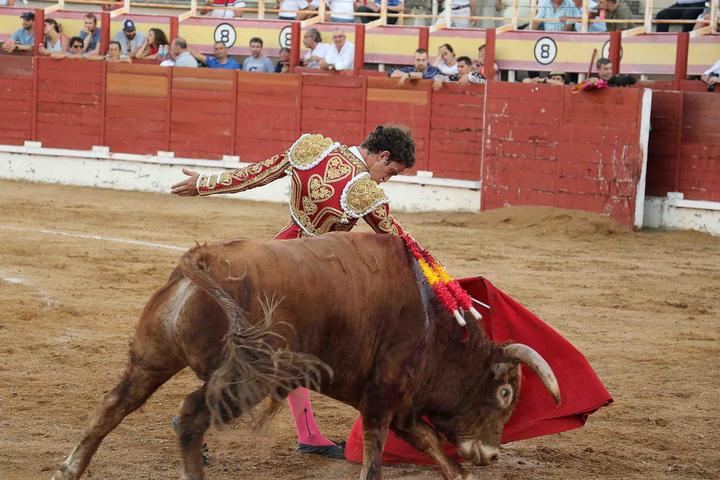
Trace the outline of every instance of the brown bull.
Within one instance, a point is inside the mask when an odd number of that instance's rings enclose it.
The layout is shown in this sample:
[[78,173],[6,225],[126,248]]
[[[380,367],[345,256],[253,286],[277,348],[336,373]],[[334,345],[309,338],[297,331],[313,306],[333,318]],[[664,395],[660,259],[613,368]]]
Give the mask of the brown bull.
[[430,290],[420,280],[418,268],[399,237],[344,233],[291,241],[239,241],[193,248],[183,258],[165,286],[158,290],[144,307],[130,350],[129,364],[122,380],[107,396],[92,417],[84,437],[54,475],[53,480],[75,480],[81,476],[103,438],[131,412],[140,407],[157,388],[188,365],[204,383],[183,401],[178,430],[186,480],[202,479],[201,451],[204,433],[212,423],[221,424],[249,411],[267,396],[276,404],[297,386],[308,386],[360,410],[363,418],[364,459],[360,479],[382,479],[381,453],[388,429],[434,459],[444,479],[472,479],[458,463],[446,456],[440,446],[443,438],[457,445],[459,455],[477,465],[496,460],[501,431],[519,397],[520,361],[539,375],[556,400],[560,401],[556,379],[546,362],[527,346],[516,344],[501,346],[490,342],[476,323],[468,322],[468,338],[453,318],[440,309]]

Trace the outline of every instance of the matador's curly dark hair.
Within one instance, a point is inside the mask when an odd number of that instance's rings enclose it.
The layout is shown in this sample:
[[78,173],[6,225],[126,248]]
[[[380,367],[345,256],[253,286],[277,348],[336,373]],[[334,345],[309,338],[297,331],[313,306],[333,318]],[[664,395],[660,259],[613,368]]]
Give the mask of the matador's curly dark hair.
[[371,153],[379,153],[383,151],[390,151],[390,161],[394,161],[402,164],[407,168],[412,168],[415,163],[415,144],[410,129],[401,125],[396,125],[389,124],[377,126],[375,130],[370,133],[361,146]]

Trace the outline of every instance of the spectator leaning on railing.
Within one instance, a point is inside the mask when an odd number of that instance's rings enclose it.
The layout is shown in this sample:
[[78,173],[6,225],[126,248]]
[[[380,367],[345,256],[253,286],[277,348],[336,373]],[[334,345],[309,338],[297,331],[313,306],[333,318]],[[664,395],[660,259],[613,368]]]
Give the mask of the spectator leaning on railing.
[[444,80],[443,76],[437,68],[428,64],[428,54],[425,49],[420,48],[415,51],[414,60],[414,65],[393,70],[389,77],[399,79],[399,83],[402,87],[408,80],[419,80],[424,79],[433,81],[433,90],[437,91],[441,88]]
[[85,53],[92,54],[96,54],[98,53],[101,41],[101,28],[97,26],[97,17],[91,13],[87,13],[84,18],[84,27],[82,31],[80,31],[79,36],[83,42]]
[[354,66],[355,47],[352,42],[347,41],[345,32],[341,29],[337,29],[332,32],[333,38],[333,44],[330,45],[326,57],[320,61],[320,68],[324,70],[333,70],[337,71],[348,70],[352,70]]
[[450,82],[457,83],[461,85],[472,84],[481,84],[486,82],[483,76],[478,72],[472,70],[472,60],[466,56],[460,56],[457,60],[458,73],[444,76],[444,82]]
[[715,91],[716,86],[720,81],[720,59],[701,75],[701,80],[708,85],[708,91]]
[[613,76],[613,66],[611,60],[603,57],[597,60],[596,64],[597,72],[597,76],[590,77],[586,82],[587,84],[597,86],[602,86],[617,87],[627,87],[635,84],[636,80],[630,76],[620,74]]
[[138,59],[153,60],[162,59],[168,52],[169,43],[166,35],[163,30],[156,28],[149,28],[147,36],[142,45],[136,52],[134,57]]
[[289,48],[280,48],[278,56],[279,56],[277,64],[276,64],[274,72],[277,73],[289,73],[290,69],[290,64],[291,52]]
[[39,52],[42,55],[50,55],[54,53],[61,53],[68,50],[69,40],[67,36],[62,33],[61,25],[54,19],[50,18],[46,18],[44,21],[44,33],[45,37],[43,43],[40,47]]
[[[675,4],[658,12],[656,18],[658,20],[695,20],[703,13],[705,0],[678,0]],[[665,23],[661,23],[656,26],[656,32],[668,32],[670,25]],[[694,24],[688,23],[682,25],[682,31],[688,32],[693,29]]]
[[341,23],[354,23],[354,0],[326,0],[326,4],[328,4],[330,9],[330,22]]
[[230,69],[240,70],[241,66],[237,61],[229,56],[227,47],[223,41],[216,41],[214,44],[214,56],[205,55],[190,48],[188,50],[192,57],[209,68]]
[[322,42],[322,38],[320,32],[315,28],[310,28],[303,34],[303,43],[305,47],[309,49],[303,58],[303,66],[310,68],[314,68],[319,69],[321,60],[325,59],[329,52],[330,45]]
[[171,42],[170,50],[171,60],[162,61],[161,66],[189,67],[194,68],[198,68],[198,62],[188,50],[187,42],[183,37],[178,37]]
[[206,0],[205,4],[197,9],[201,15],[207,15],[216,18],[238,18],[243,16],[243,10],[241,10],[247,6],[243,0]]
[[20,16],[22,23],[22,28],[14,32],[8,40],[3,43],[4,52],[11,53],[17,50],[22,51],[32,51],[35,42],[34,35],[34,21],[35,17],[33,12],[23,12]]
[[537,30],[539,29],[547,31],[564,31],[572,28],[572,24],[566,24],[562,19],[569,17],[573,17],[575,10],[575,5],[569,0],[540,0],[538,3],[538,9],[536,19],[532,21],[531,29]]
[[[359,1],[355,1],[355,11],[358,13],[377,13],[377,15],[363,16],[360,17],[362,23],[368,23],[377,19],[380,17],[381,5],[381,0],[368,0],[368,3],[364,5]],[[404,12],[404,0],[387,0],[387,8],[388,14],[396,14]],[[387,24],[393,25],[397,23],[399,17],[393,17],[387,16]]]
[[[599,0],[599,10],[606,10],[605,19],[608,20],[631,20],[633,17],[631,10],[627,5],[619,0]],[[616,23],[608,22],[605,23],[607,31],[618,31],[627,30],[633,28],[633,23]]]
[[250,39],[249,44],[251,55],[244,60],[242,69],[247,72],[261,72],[270,73],[274,72],[274,66],[271,60],[262,54],[263,46],[263,40],[257,36]]
[[134,21],[128,18],[123,21],[123,29],[114,36],[113,40],[118,42],[121,46],[121,53],[129,56],[130,57],[134,57],[139,49],[142,47],[145,42],[145,36],[137,31]]
[[[570,29],[578,32],[582,32],[582,25],[580,21],[583,14],[582,5],[583,7],[583,0],[572,0],[574,5],[572,17],[575,20]],[[588,22],[588,32],[607,32],[606,24],[603,22]],[[588,19],[596,19],[598,14],[598,4],[593,0],[588,0]],[[571,19],[564,19],[560,19],[564,21]]]

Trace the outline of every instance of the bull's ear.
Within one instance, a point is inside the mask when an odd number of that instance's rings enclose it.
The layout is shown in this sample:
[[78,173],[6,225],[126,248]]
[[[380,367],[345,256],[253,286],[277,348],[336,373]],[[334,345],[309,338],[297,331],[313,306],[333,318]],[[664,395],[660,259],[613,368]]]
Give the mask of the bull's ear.
[[500,378],[508,372],[511,368],[515,367],[515,364],[508,362],[499,362],[493,364],[492,369],[493,375],[496,380]]

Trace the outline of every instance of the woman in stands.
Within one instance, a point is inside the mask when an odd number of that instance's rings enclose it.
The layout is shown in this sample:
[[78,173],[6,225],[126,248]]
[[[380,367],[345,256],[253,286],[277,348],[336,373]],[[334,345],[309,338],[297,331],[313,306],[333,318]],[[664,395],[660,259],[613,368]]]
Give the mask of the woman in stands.
[[458,74],[458,67],[455,53],[453,47],[449,44],[442,44],[438,50],[438,54],[434,66],[439,69],[442,74],[447,76],[456,75]]
[[150,28],[147,36],[142,46],[135,55],[135,58],[139,59],[154,60],[158,59],[158,54],[161,48],[167,49],[169,43],[166,35],[163,30],[156,28]]
[[44,22],[44,42],[39,49],[40,54],[45,55],[51,55],[54,53],[60,53],[68,51],[69,40],[67,36],[63,34],[60,24],[55,20],[51,18],[47,18]]

